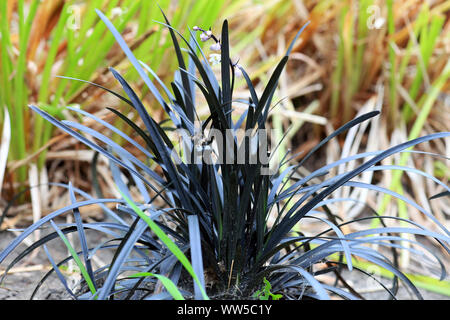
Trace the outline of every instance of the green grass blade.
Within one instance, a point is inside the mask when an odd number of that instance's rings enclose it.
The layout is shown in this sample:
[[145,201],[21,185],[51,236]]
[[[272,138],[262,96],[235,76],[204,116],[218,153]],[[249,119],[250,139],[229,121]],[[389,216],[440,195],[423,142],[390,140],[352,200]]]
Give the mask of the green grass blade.
[[[50,82],[51,70],[54,64],[58,48],[62,40],[64,28],[68,17],[67,2],[62,10],[56,29],[51,42],[50,49],[47,55],[46,62],[42,76],[38,98],[39,104],[47,104],[50,92],[50,87],[49,89]],[[42,144],[46,142],[43,138],[42,132],[44,124],[44,119],[41,117],[37,117],[35,120],[34,130],[35,132],[33,143],[33,152],[37,151],[42,145]],[[43,164],[43,161],[46,157],[41,155],[38,165],[40,168]]]
[[[389,111],[390,123],[396,123],[398,116],[398,108],[397,85],[397,61],[394,46],[395,45],[394,41],[390,39],[388,43],[388,52],[390,68],[389,89],[389,103],[390,101]],[[388,34],[390,38],[394,35],[395,31],[394,8],[394,0],[387,0],[388,14]]]
[[168,248],[177,258],[193,278],[194,280],[199,286],[202,292],[203,299],[209,300],[203,287],[202,286],[200,281],[191,264],[187,258],[184,254],[178,247],[158,225],[139,208],[136,205],[132,200],[127,197],[119,190],[123,198],[127,203],[135,212],[138,216],[146,222],[150,228],[155,234]]
[[[14,115],[14,127],[18,135],[17,144],[15,145],[17,149],[17,155],[19,159],[24,159],[27,153],[26,151],[25,120],[29,114],[27,107],[27,90],[25,80],[27,45],[32,23],[38,7],[39,1],[32,1],[27,18],[25,19],[24,0],[20,0],[18,3],[19,23],[19,55],[15,69],[14,82]],[[26,168],[23,166],[18,169],[18,174],[19,182],[24,182],[26,178]]]
[[142,272],[140,273],[136,273],[130,276],[131,278],[150,277],[155,277],[159,280],[161,281],[161,282],[167,290],[172,296],[175,300],[185,300],[183,296],[175,284],[168,278],[162,275],[146,272]]
[[93,282],[88,273],[88,272],[78,256],[77,252],[75,250],[67,238],[54,222],[53,220],[49,220],[52,226],[58,234],[61,239],[62,240],[69,251],[75,262],[79,268],[81,273],[87,284],[92,294],[95,295],[96,293],[95,287]]

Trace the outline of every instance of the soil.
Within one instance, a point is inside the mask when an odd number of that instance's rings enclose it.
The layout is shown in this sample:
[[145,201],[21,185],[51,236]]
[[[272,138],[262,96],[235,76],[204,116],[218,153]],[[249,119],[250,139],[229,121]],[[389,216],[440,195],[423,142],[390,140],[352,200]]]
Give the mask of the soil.
[[[44,276],[51,268],[50,263],[42,247],[35,257],[25,265],[23,261],[27,261],[27,257],[12,268],[14,272],[7,275],[0,287],[0,300],[26,300],[30,299],[35,287]],[[388,294],[382,290],[375,290],[381,287],[377,287],[375,282],[370,280],[356,272],[350,272],[346,271],[343,275],[347,282],[355,287],[364,291],[363,295],[366,299],[377,300],[383,300],[388,298]],[[34,299],[45,300],[63,300],[72,299],[54,273],[42,286],[37,292]],[[54,240],[47,245],[55,261],[59,261],[68,256],[67,251],[63,244],[60,240]],[[16,237],[13,233],[6,231],[0,231],[0,252]],[[427,291],[419,288],[419,289],[425,300],[450,300],[450,297]],[[26,246],[22,244],[12,252],[5,262],[0,265],[1,274],[5,268]],[[400,283],[400,289],[396,298],[404,300],[417,299]],[[87,234],[89,244],[98,243],[107,239],[101,237],[98,233]],[[109,261],[112,257],[113,252],[103,252],[100,258],[104,261]],[[390,280],[379,278],[384,284],[390,287]],[[75,284],[77,279],[73,279]]]

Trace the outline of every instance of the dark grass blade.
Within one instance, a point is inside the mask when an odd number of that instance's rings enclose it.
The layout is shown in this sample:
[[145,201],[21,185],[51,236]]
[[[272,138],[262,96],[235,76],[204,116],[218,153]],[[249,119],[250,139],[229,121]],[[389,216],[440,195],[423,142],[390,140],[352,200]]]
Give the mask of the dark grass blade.
[[347,261],[347,265],[350,272],[353,268],[352,258],[351,260],[352,255],[351,250],[346,237],[342,232],[338,226],[327,220],[319,217],[312,217],[326,223],[336,234],[341,239],[340,242]]
[[[137,217],[129,228],[124,236],[121,240],[119,245],[111,261],[111,262],[110,266],[114,266],[117,260],[117,258],[120,254],[128,240],[136,228],[136,226],[140,219],[141,218]],[[108,271],[107,276],[110,274],[111,270],[111,268],[109,268]]]
[[122,177],[122,173],[119,168],[114,162],[110,161],[109,160],[109,165],[113,180],[114,180],[114,182],[121,191],[129,197],[131,198],[131,196],[129,192],[129,190],[126,184],[123,180]]
[[[191,122],[194,121],[194,108],[195,108],[190,99],[193,93],[192,92],[193,88],[191,88],[190,82],[187,76],[184,72],[180,72],[181,76],[182,83],[185,90],[185,97],[184,101],[186,105],[186,112],[187,116]],[[169,29],[172,40],[175,50],[179,66],[182,70],[187,70],[181,51],[177,38],[172,28],[167,28]],[[170,26],[170,23],[166,16],[161,8],[160,9],[167,24]]]
[[185,209],[192,210],[192,206],[186,194],[186,190],[172,161],[170,155],[157,127],[157,123],[150,117],[139,99],[135,93],[128,84],[122,77],[122,76],[113,69],[111,69],[115,77],[120,83],[132,102],[139,114],[150,134],[156,147],[160,152],[161,158],[166,170],[168,177],[173,183],[178,196]]
[[295,265],[287,265],[285,266],[271,266],[268,268],[286,269],[290,269],[295,272],[299,273],[311,286],[316,292],[321,300],[330,300],[330,298],[327,292],[323,286],[319,281],[315,279],[313,275],[312,275],[304,269],[299,266]]
[[[448,234],[448,232],[444,226],[433,216],[424,209],[414,202],[399,194],[387,189],[370,184],[368,184],[357,182],[350,181],[343,184],[342,186],[349,186],[363,188],[378,191],[382,193],[388,194],[397,198],[409,204],[414,207],[432,220]],[[289,211],[284,220],[285,221],[289,220],[290,214],[294,212],[301,203],[313,193],[310,191],[303,196]],[[329,202],[334,200],[320,201],[315,207],[322,205]],[[322,187],[331,186],[334,183],[322,183]],[[440,241],[441,240],[435,239],[447,250],[448,250],[447,246]],[[346,176],[343,174],[334,178],[333,177],[333,182],[339,179],[339,177]],[[316,197],[318,193],[314,193],[314,197]]]
[[[67,121],[63,120],[61,123],[68,127],[74,128],[90,135],[98,139],[106,144],[109,150],[107,152],[112,155],[112,150],[123,157],[127,158],[138,166],[157,182],[163,185],[163,181],[159,175],[152,170],[141,161],[128,151],[104,135],[95,130],[75,122]],[[130,172],[138,172],[132,169],[128,165],[126,169],[130,168]]]
[[[343,286],[349,290],[351,294],[355,296],[357,300],[358,299],[364,300],[364,297],[359,294],[344,278],[341,274],[340,271],[343,267],[343,265],[338,264],[337,266],[333,266],[328,263],[327,262],[328,269],[327,267],[325,271],[329,270],[333,272],[335,274],[336,278],[335,284],[334,287],[336,287],[339,281],[341,282]],[[315,275],[320,273],[319,272],[321,271],[315,273]]]
[[[32,296],[31,294],[30,300],[33,300],[34,297],[42,286],[55,271],[53,267],[52,269],[47,272],[42,278],[36,286],[33,291]],[[64,259],[56,264],[57,269],[58,268],[73,259],[73,256],[69,256]],[[117,245],[108,245],[98,249],[113,249],[117,247]],[[101,268],[94,273],[98,274]],[[82,252],[78,252],[79,255]]]
[[[194,107],[194,112],[196,112],[195,109],[195,100],[196,102],[195,95],[195,85],[191,78],[192,77],[188,77],[189,84],[189,88],[191,88],[191,95],[189,98],[191,102]],[[195,74],[196,70],[195,72],[196,67],[194,61],[193,61],[191,56],[189,56],[188,59],[188,73],[191,74]],[[189,43],[191,45],[189,45],[193,50],[194,55],[196,55],[196,44],[195,46],[196,41],[195,37],[191,35]]]
[[312,149],[298,164],[299,168],[306,161],[320,148],[329,141],[338,135],[359,124],[373,117],[377,116],[381,112],[377,111],[373,111],[368,113],[367,113],[348,122],[347,123],[336,130],[331,134],[328,136]]
[[[358,248],[354,247],[353,250],[354,255],[362,257],[379,265],[387,269],[411,286],[412,284],[398,269],[397,267],[391,265],[387,259],[383,258],[383,260],[379,258],[380,254],[376,251],[365,247]],[[379,228],[374,230],[365,230],[347,235],[347,237],[355,237],[386,233],[407,233],[424,235],[428,237],[432,236],[442,238],[440,239],[445,239],[446,237],[438,235],[437,234],[426,230],[422,230],[407,228]],[[300,256],[295,262],[308,265],[312,263],[318,262],[323,258],[336,251],[336,247],[335,249],[324,250],[335,242],[339,240],[339,238],[330,242],[326,242],[322,245],[307,253]],[[372,236],[366,239],[368,240],[357,240],[365,243],[373,240]],[[417,295],[418,292],[413,285],[412,288]],[[396,237],[400,242],[403,238]],[[393,237],[384,237],[386,239]],[[420,295],[418,295],[419,299]]]
[[99,179],[98,171],[97,169],[98,159],[100,154],[97,150],[95,152],[90,165],[92,178],[92,186],[98,198],[104,198],[103,192],[100,186]]
[[174,102],[178,104],[184,112],[186,112],[186,108],[183,97],[182,96],[181,91],[178,87],[176,82],[171,82],[172,91],[173,91],[175,96],[175,100]]
[[[383,193],[391,195],[399,199],[412,206],[418,210],[429,218],[434,222],[448,235],[450,235],[450,233],[447,229],[439,220],[426,210],[415,202],[405,197],[398,193],[392,191],[388,189],[377,186],[372,184],[368,184],[360,182],[349,181],[343,185],[349,186],[365,188],[382,192]],[[445,245],[444,247],[448,250]]]
[[[268,82],[258,103],[255,112],[255,118],[258,122],[260,127],[263,127],[267,119],[271,101],[275,91],[277,87],[279,78],[288,60],[288,57],[293,48],[293,46],[300,35],[310,22],[308,21],[297,33],[290,45],[285,55],[277,66]],[[253,127],[257,122],[253,122]],[[260,118],[261,113],[264,115]]]
[[244,111],[238,120],[234,125],[233,128],[235,131],[239,129],[242,125],[246,118],[248,114],[248,109]]
[[140,219],[136,219],[136,229],[130,229],[130,234],[127,233],[127,239],[121,242],[121,250],[118,250],[114,258],[114,263],[111,263],[106,279],[102,287],[98,291],[98,299],[103,300],[109,297],[116,281],[118,275],[123,264],[135,245],[136,241],[140,238],[147,228],[147,225]]
[[[394,292],[385,285],[376,277],[370,273],[360,268],[354,266],[354,270],[359,272],[372,279],[375,281],[388,293],[390,298],[394,300],[397,300],[396,295],[396,293]],[[332,260],[326,262],[329,264],[335,264],[345,266],[346,264],[339,261],[330,261]]]
[[[48,242],[56,238],[58,238],[58,234],[55,232],[50,234],[49,234],[35,242],[20,253],[11,261],[5,269],[4,274],[2,275],[0,283],[3,282],[9,270],[11,269],[20,261],[34,250],[44,245]],[[75,227],[71,227],[63,229],[62,232],[65,234],[77,231],[76,225]]]
[[310,23],[310,21],[307,21],[297,33],[293,40],[291,42],[289,46],[285,55],[285,56],[289,56],[292,50],[295,43],[301,34],[304,30]]
[[[375,164],[388,157],[403,150],[424,142],[445,137],[450,136],[450,132],[438,133],[432,134],[406,142],[390,148],[369,160],[353,170],[344,175],[337,181],[321,192],[297,211],[291,219],[282,221],[280,224],[276,226],[271,238],[269,239],[267,249],[278,243],[287,234],[288,234],[295,224],[305,215],[317,205],[322,200],[351,179]],[[290,212],[286,215],[290,216]]]
[[6,247],[0,254],[0,263],[27,237],[33,232],[38,229],[43,225],[53,219],[62,214],[70,211],[77,208],[94,204],[107,203],[122,203],[125,201],[118,199],[96,199],[92,200],[82,201],[76,203],[57,210],[45,216],[27,228]]
[[420,300],[423,300],[423,296],[421,294],[411,281],[401,272],[395,267],[392,265],[380,259],[370,255],[360,252],[362,253],[357,253],[360,257],[378,265],[386,269],[395,275],[399,278],[406,284],[408,285],[408,286]]
[[[94,143],[87,139],[77,132],[73,130],[69,127],[47,113],[32,105],[29,105],[31,109],[36,112],[54,125],[72,136],[88,146],[94,150],[99,152],[106,157],[124,167],[131,172],[135,173],[138,176],[148,185],[155,191],[158,192],[153,185],[139,173],[133,170],[127,166],[122,162],[105,150]],[[160,178],[156,181],[161,181]]]
[[[68,133],[90,147],[95,151],[99,152],[103,155],[125,168],[132,174],[133,174],[144,182],[160,195],[161,199],[170,204],[166,198],[162,194],[158,193],[159,191],[144,177],[134,169],[129,166],[122,161],[115,157],[109,152],[108,152],[94,143],[87,139],[77,132],[73,130],[63,122],[56,119],[47,113],[40,110],[34,106],[30,105],[31,109],[38,113],[51,123]],[[137,164],[147,173],[153,178],[160,184],[163,186],[164,182],[161,177],[154,172],[147,166],[138,160],[132,155],[127,151],[123,151],[123,153],[134,159]],[[93,135],[98,137],[102,140],[103,135],[101,135],[97,132],[91,129],[76,123],[69,123],[73,126],[88,132]],[[110,139],[104,138],[120,150],[125,150],[110,140]],[[163,130],[159,128],[161,132]]]
[[[315,239],[320,238],[324,235],[332,231],[334,229],[329,228],[312,237],[305,237],[304,235],[290,238],[291,239],[287,239],[279,244],[274,248],[262,254],[254,265],[254,268],[258,268],[273,256],[280,252],[284,249],[288,249],[291,244],[295,244],[297,242],[303,242],[299,247],[307,247],[310,242]],[[377,216],[357,218],[337,225],[340,228],[346,225],[367,220],[372,220],[376,219],[380,221],[382,225],[386,228],[386,224],[384,223],[384,219],[398,220],[407,223],[412,224],[417,227],[423,229],[423,227],[413,221],[398,217],[388,216],[380,216],[377,212],[372,212]],[[393,249],[394,263],[397,264],[397,253]],[[385,232],[389,235],[391,233]],[[328,239],[334,239],[333,237]],[[256,269],[252,270],[255,271]]]
[[140,64],[131,51],[124,40],[121,35],[110,21],[102,12],[97,9],[94,9],[100,18],[102,20],[113,35],[117,42],[136,70],[139,74],[142,79],[156,99],[164,109],[166,107],[166,103],[159,92],[155,86],[151,81],[143,69]]
[[87,272],[85,266],[79,258],[79,254],[75,250],[70,242],[64,234],[53,220],[50,220],[50,223],[53,228],[58,234],[59,238],[64,242],[64,244],[72,256],[78,267],[80,271],[83,278],[87,284],[91,293],[95,294],[97,290],[94,285],[95,279],[91,277],[90,276]]
[[[302,166],[316,151],[329,141],[338,135],[359,124],[360,123],[365,121],[379,114],[379,111],[373,111],[375,112],[370,112],[363,115],[350,121],[341,127],[336,130],[331,134],[324,139],[317,145],[296,165],[296,169],[291,173],[280,191],[283,189],[286,184],[291,178],[298,168]],[[311,178],[318,176],[326,173],[322,173],[316,176],[315,174],[319,173],[319,170],[323,170],[327,169],[328,170],[330,166],[329,165],[321,169],[317,170],[310,175]],[[308,181],[307,177],[305,177],[304,181],[296,183],[295,185],[290,187],[289,190],[290,190]],[[277,198],[280,200],[282,198]]]
[[[86,237],[84,230],[83,223],[79,209],[80,208],[74,208],[73,211],[74,216],[77,227],[78,235],[82,250],[84,260],[86,269],[88,274],[91,279],[94,279],[93,271],[91,262],[89,258],[87,242]],[[69,192],[72,204],[77,203],[76,199],[71,182],[69,182]],[[97,290],[96,286],[95,281],[93,283],[96,291]]]
[[240,69],[249,89],[252,101],[251,99],[251,101],[254,105],[258,105],[259,101],[256,91],[250,78],[246,71],[240,66],[237,67]]
[[431,200],[447,196],[450,196],[450,192],[449,191],[445,191],[443,192],[442,192],[432,196],[432,197],[429,198],[429,200]]
[[261,128],[267,119],[261,116],[265,107],[267,110],[270,103],[269,99],[272,95],[276,88],[277,87],[279,78],[288,60],[288,56],[284,56],[275,69],[271,77],[270,78],[268,83],[264,90],[262,95],[257,106],[256,106],[253,123],[251,125],[252,129],[256,124],[257,120]]
[[[200,283],[204,290],[205,286],[205,283],[203,265],[202,250],[201,241],[201,237],[198,218],[196,215],[189,215],[188,218],[189,234],[190,244],[191,260],[192,266],[199,279]],[[202,300],[203,296],[198,284],[195,281],[194,285],[195,299],[198,300]]]
[[[414,292],[421,300],[422,297],[417,289],[408,278],[388,261],[384,258],[380,258],[380,254],[376,251],[372,250],[368,250],[368,247],[363,249],[354,249],[353,251],[355,256],[358,256],[369,261],[378,265],[386,269],[391,272],[405,282]],[[332,242],[327,242],[314,250],[315,252],[319,251],[319,255],[312,255],[312,252],[308,252],[308,254],[304,254],[301,258],[303,260],[302,264],[308,264],[314,263],[313,261],[317,262],[331,254],[337,250],[333,249],[324,250],[324,248],[331,246]],[[372,254],[368,251],[374,251],[376,254]]]
[[437,239],[441,240],[445,242],[450,243],[450,237],[436,233],[436,232],[429,231],[425,229],[420,229],[401,227],[386,227],[384,228],[376,228],[359,231],[355,232],[351,234],[352,237],[357,237],[375,234],[384,233],[409,233],[417,235],[420,235]]
[[371,171],[390,170],[400,170],[411,173],[415,173],[420,175],[426,178],[431,180],[442,187],[447,190],[446,192],[450,194],[450,187],[444,184],[443,182],[429,174],[425,172],[412,167],[401,166],[395,165],[381,165],[379,166],[375,166],[371,168],[367,169],[367,171]]
[[[2,277],[2,281],[9,270],[20,261],[36,249],[44,245],[54,239],[59,238],[58,233],[54,232],[43,237],[32,244],[23,251],[16,256],[13,260],[6,268],[5,274]],[[110,235],[114,237],[118,237],[120,235],[108,229],[116,229],[125,232],[128,230],[128,226],[112,223],[99,222],[95,224],[86,224],[85,227],[94,230],[102,232]],[[152,239],[148,237],[143,237],[138,241],[145,245],[153,248],[159,250],[160,246]],[[76,225],[70,224],[65,228],[60,230],[64,234],[68,234],[74,232],[78,230]],[[89,257],[92,256],[93,253],[89,253]]]
[[142,137],[145,142],[150,150],[151,150],[156,157],[157,159],[161,159],[158,151],[155,145],[147,133],[138,126],[131,120],[119,111],[109,107],[106,108],[115,114],[130,126],[138,135]]
[[[447,274],[446,268],[444,263],[439,257],[423,244],[417,241],[412,240],[403,238],[399,236],[374,236],[361,239],[352,238],[352,242],[351,246],[354,247],[358,245],[358,243],[371,244],[377,245],[404,250],[423,258],[424,261],[433,261],[427,257],[423,252],[395,243],[396,241],[400,243],[404,242],[408,242],[423,248],[432,256],[439,265],[441,271],[440,282],[446,278]],[[353,237],[353,235],[350,236]]]
[[127,135],[123,132],[107,122],[91,114],[80,109],[73,108],[71,107],[66,108],[73,111],[74,111],[92,119],[101,124],[115,133],[119,135],[146,155],[146,157],[151,158],[149,159],[154,159],[154,156],[151,154],[144,148],[134,140],[132,139]]
[[151,74],[160,85],[163,89],[169,99],[169,100],[173,102],[175,99],[171,92],[170,91],[164,83],[152,69],[146,64],[142,61],[139,61],[144,68]]
[[[204,86],[196,80],[193,80],[201,90],[207,101],[211,114],[216,114],[218,117],[218,119],[215,126],[218,129],[228,129],[228,123],[225,117],[224,111],[221,107],[220,101],[218,97],[215,92],[214,88],[211,81],[202,64],[196,56],[189,51],[189,54],[196,65],[199,72],[204,83]],[[214,123],[214,117],[213,120]]]
[[[224,112],[227,113],[231,110],[231,106],[232,94],[230,83],[230,65],[229,46],[228,25],[228,21],[224,20],[222,27],[221,40],[221,69],[222,91],[222,104],[224,107]],[[228,123],[229,123],[228,127],[231,127],[231,115],[229,112],[227,119]]]
[[[61,183],[56,183],[51,182],[47,183],[44,183],[25,188],[21,191],[16,194],[7,204],[5,208],[0,217],[0,225],[2,224],[3,220],[7,215],[9,211],[14,205],[18,199],[19,199],[33,188],[36,188],[42,186],[56,186],[68,189],[68,185]],[[99,204],[103,211],[111,217],[120,223],[125,225],[126,223],[111,210],[103,204]],[[73,186],[73,190],[82,196],[90,200],[95,199],[87,193]]]
[[356,292],[355,291],[350,293],[340,288],[324,284],[322,284],[323,288],[329,291],[346,300],[363,300],[363,297],[361,296]]
[[[379,155],[383,151],[375,151],[373,152],[367,152],[361,153],[341,159],[325,166],[311,173],[308,177],[315,177],[327,174],[327,171],[342,164],[347,163],[351,161],[361,159],[366,157]],[[449,188],[437,179],[432,176],[427,174],[422,171],[413,168],[401,166],[374,166],[376,167],[366,169],[372,171],[377,170],[381,170],[381,168],[390,169],[397,169],[401,170],[410,171],[424,176],[442,186],[447,189]],[[286,198],[286,194],[297,188],[297,187],[302,184],[297,183],[282,192],[283,196],[279,200]],[[412,153],[422,153],[422,152],[411,150],[407,151],[401,151],[401,153],[405,152]],[[284,184],[281,189],[282,191],[284,188]],[[310,179],[304,180],[306,181]],[[289,178],[292,179],[292,177]]]
[[[130,172],[131,177],[133,180],[135,185],[139,191],[143,199],[144,203],[148,203],[151,201],[151,197],[149,193],[148,194],[148,190],[143,182],[138,177],[131,173]],[[124,162],[126,164],[135,170],[135,168],[131,161],[126,158],[123,157],[122,159]]]
[[53,269],[57,275],[57,276],[64,287],[69,294],[76,300],[77,300],[77,298],[73,292],[69,287],[65,278],[60,271],[58,267],[52,257],[46,245],[43,245],[44,250],[49,260],[52,265]]
[[126,98],[116,92],[113,91],[105,87],[90,81],[80,79],[76,78],[69,77],[63,76],[56,76],[59,78],[67,79],[77,81],[86,83],[94,86],[104,90],[112,94],[129,105],[132,106],[132,103]]

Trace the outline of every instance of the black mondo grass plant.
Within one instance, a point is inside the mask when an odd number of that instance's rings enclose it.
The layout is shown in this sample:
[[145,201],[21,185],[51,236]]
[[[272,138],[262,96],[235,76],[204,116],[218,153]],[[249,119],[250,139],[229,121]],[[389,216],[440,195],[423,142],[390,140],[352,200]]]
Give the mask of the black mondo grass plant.
[[[23,251],[7,266],[7,271],[34,250],[42,246],[53,267],[36,287],[31,297],[50,276],[55,273],[73,299],[259,299],[261,292],[285,299],[328,299],[336,296],[345,299],[364,298],[339,275],[344,268],[372,277],[369,273],[353,265],[352,258],[360,258],[390,271],[394,276],[391,287],[379,283],[394,300],[400,279],[419,298],[423,298],[415,286],[399,269],[397,258],[399,250],[421,253],[403,244],[406,240],[429,250],[415,240],[407,240],[400,235],[408,233],[435,239],[448,255],[449,232],[432,214],[406,197],[378,186],[352,180],[365,171],[395,169],[415,172],[442,185],[446,191],[434,197],[447,196],[450,188],[427,173],[408,167],[378,165],[382,160],[399,152],[415,152],[410,149],[419,143],[450,136],[449,132],[436,133],[397,145],[383,151],[358,154],[327,165],[303,177],[297,170],[320,148],[336,136],[378,115],[377,111],[365,114],[345,124],[317,145],[297,163],[287,166],[293,157],[287,154],[273,170],[268,163],[276,144],[269,148],[266,125],[279,78],[295,42],[306,25],[297,34],[271,76],[263,92],[259,97],[246,71],[230,58],[227,20],[223,24],[220,37],[213,36],[212,31],[194,27],[188,40],[171,27],[166,17],[164,25],[169,29],[179,66],[170,90],[148,66],[137,60],[113,25],[101,12],[97,11],[154,97],[170,118],[163,125],[153,119],[131,86],[115,69],[109,69],[121,85],[127,97],[102,87],[128,104],[139,114],[143,127],[139,126],[120,111],[110,108],[144,142],[144,146],[112,125],[84,111],[72,108],[73,112],[89,117],[122,137],[143,153],[140,159],[101,133],[75,122],[57,119],[33,105],[31,109],[56,126],[88,146],[109,160],[112,174],[122,199],[96,199],[72,185],[65,185],[71,196],[72,204],[48,215],[24,230],[0,255],[0,264],[28,236],[39,228],[50,227],[54,230]],[[385,193],[402,200],[419,210],[437,225],[439,232],[429,230],[413,221],[391,216],[381,216],[368,207],[371,216],[343,222],[329,209],[327,197],[341,187],[362,188]],[[217,78],[196,39],[199,32],[201,41],[215,41],[211,49],[220,51],[220,79]],[[108,213],[109,221],[84,223],[78,208],[95,204]],[[81,272],[82,279],[75,288],[70,288],[60,267],[72,259]],[[56,239],[62,240],[71,254],[66,259],[56,262],[45,244]],[[244,77],[249,89],[249,100],[233,101],[235,75],[239,72]],[[382,227],[344,234],[343,226],[363,220],[380,220]],[[315,219],[327,226],[324,231],[312,237],[302,233],[301,222],[305,219]],[[103,250],[113,250],[114,256],[107,265],[94,269],[91,258]],[[209,109],[209,117],[200,121],[196,111],[196,89],[202,94]],[[329,171],[340,164],[368,158],[353,170],[329,177]],[[92,230],[113,237],[108,241],[89,246],[85,230]],[[144,201],[137,203],[133,199],[122,172],[127,173]],[[73,213],[75,224],[57,224],[54,219],[67,212]],[[245,103],[248,107],[237,120],[233,121],[233,103]],[[73,233],[78,235],[81,250],[77,252],[66,236]],[[334,285],[323,283],[318,276],[333,273],[337,279]],[[441,268],[441,280],[446,277],[444,262],[429,249]],[[388,227],[385,221],[402,221],[402,227]],[[179,133],[182,143],[175,145],[174,132]],[[153,84],[148,73],[158,82],[162,92]],[[116,210],[108,209],[106,203],[116,203]]]

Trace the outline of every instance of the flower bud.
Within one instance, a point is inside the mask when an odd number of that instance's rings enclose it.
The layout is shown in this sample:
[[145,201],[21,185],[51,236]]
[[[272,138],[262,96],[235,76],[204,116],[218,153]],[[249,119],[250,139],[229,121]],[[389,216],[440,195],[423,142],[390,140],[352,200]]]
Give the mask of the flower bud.
[[209,36],[203,32],[200,34],[200,39],[203,43],[204,42],[210,39],[210,36]]
[[210,50],[215,51],[219,51],[221,50],[221,46],[219,42],[218,42],[216,43],[215,43],[210,46]]
[[194,26],[193,29],[194,31],[198,31],[201,29],[197,26]]
[[236,64],[234,70],[235,77],[238,78],[242,77],[242,74],[243,76],[241,69],[239,69],[243,67],[239,64]]

